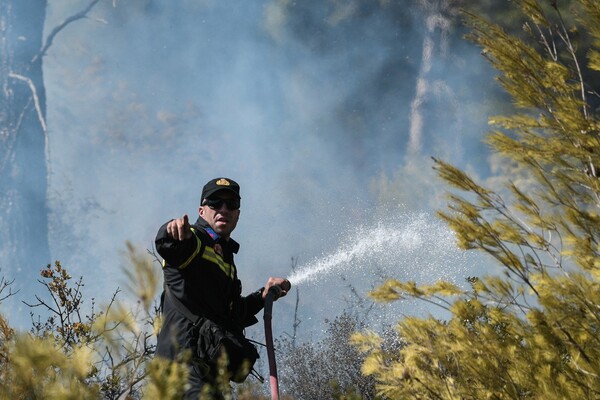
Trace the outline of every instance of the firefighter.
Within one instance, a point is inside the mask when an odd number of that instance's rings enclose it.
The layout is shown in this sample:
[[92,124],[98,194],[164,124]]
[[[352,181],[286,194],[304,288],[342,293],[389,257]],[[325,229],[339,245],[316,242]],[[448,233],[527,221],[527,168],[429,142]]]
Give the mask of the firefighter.
[[[204,385],[208,383],[215,389],[216,368],[198,356],[199,323],[189,316],[200,316],[228,329],[240,331],[258,322],[255,316],[264,306],[264,300],[270,287],[274,285],[289,288],[287,279],[270,277],[264,287],[246,296],[242,296],[242,287],[234,261],[234,255],[238,252],[239,244],[230,237],[237,224],[240,213],[240,187],[234,180],[221,177],[210,180],[203,188],[197,221],[191,225],[187,215],[169,221],[159,229],[155,241],[157,251],[163,259],[163,271],[165,287],[161,302],[163,317],[163,324],[157,340],[156,355],[171,360],[181,361],[186,359],[189,367],[189,384],[186,388],[185,399],[197,399]],[[222,393],[212,394],[218,398]],[[284,289],[281,295],[288,293]]]

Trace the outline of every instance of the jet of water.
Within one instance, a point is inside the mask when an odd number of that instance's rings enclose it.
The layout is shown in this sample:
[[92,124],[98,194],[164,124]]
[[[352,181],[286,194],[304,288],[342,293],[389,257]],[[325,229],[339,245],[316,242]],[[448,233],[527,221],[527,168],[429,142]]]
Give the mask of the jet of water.
[[465,252],[457,248],[453,232],[439,221],[433,219],[425,214],[404,214],[386,221],[380,221],[373,226],[361,226],[345,237],[338,249],[297,268],[288,279],[293,286],[305,283],[313,283],[335,272],[342,272],[351,274],[361,271],[370,273],[375,267],[389,276],[395,276],[402,272],[408,279],[415,280],[421,278],[448,279],[456,276],[466,268]]

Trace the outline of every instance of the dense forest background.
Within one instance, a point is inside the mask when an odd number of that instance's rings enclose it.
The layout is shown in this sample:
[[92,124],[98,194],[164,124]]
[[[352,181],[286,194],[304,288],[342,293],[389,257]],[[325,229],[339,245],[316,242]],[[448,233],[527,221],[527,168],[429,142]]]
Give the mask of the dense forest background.
[[[437,315],[441,308],[410,300],[383,305],[365,300],[368,291],[391,277],[423,283],[444,279],[464,288],[476,276],[496,271],[490,257],[459,251],[454,233],[435,217],[446,189],[435,174],[433,158],[444,160],[495,186],[500,176],[517,173],[512,164],[490,152],[484,141],[490,116],[512,112],[515,102],[494,79],[500,72],[490,66],[480,44],[465,40],[464,10],[490,18],[523,41],[529,39],[525,15],[507,1],[462,2],[417,0],[404,2],[330,1],[293,2],[277,0],[231,5],[222,2],[112,1],[3,1],[0,6],[2,22],[2,139],[0,218],[1,273],[11,294],[0,303],[3,315],[16,328],[43,331],[44,306],[54,293],[38,281],[40,270],[59,259],[73,277],[84,276],[82,313],[97,303],[109,303],[116,288],[130,287],[126,276],[133,273],[132,252],[152,251],[153,236],[162,222],[185,213],[195,215],[201,186],[214,176],[231,176],[242,185],[242,217],[235,236],[243,245],[237,263],[246,292],[261,286],[269,275],[289,276],[359,242],[374,242],[377,235],[398,236],[395,245],[373,250],[369,255],[321,273],[278,304],[276,329],[288,356],[299,350],[317,363],[332,336],[346,336],[359,327],[376,327],[385,332],[402,315]],[[567,26],[575,22],[580,2],[562,2],[555,8]],[[575,55],[584,57],[592,39],[572,28]],[[597,87],[590,69],[580,68],[581,77],[591,87]],[[126,290],[120,294],[136,305],[136,291]],[[349,361],[355,351],[348,347],[342,352]],[[594,111],[598,98],[589,95],[589,105]],[[399,338],[387,337],[392,349]],[[355,375],[361,365],[350,363]],[[260,337],[260,326],[249,334]]]

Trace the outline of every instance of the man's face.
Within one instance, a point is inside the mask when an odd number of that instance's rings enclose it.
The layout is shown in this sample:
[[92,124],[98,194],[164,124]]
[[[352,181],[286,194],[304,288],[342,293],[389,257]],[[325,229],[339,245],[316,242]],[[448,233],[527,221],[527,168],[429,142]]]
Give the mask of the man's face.
[[[202,205],[199,208],[199,214],[219,236],[227,239],[236,226],[240,215],[239,205],[239,201],[235,194],[225,190],[221,190],[211,195],[209,199],[203,199]],[[235,209],[230,209],[227,204],[233,202],[234,204],[237,200],[238,207]]]

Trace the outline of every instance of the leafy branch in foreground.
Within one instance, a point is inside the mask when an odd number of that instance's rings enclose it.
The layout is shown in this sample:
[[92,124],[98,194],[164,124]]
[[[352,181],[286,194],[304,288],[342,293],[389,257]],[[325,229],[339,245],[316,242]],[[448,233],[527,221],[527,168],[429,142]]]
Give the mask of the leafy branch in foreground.
[[[493,257],[503,269],[504,275],[468,278],[468,290],[442,283],[420,287],[410,282],[389,281],[371,294],[376,300],[389,301],[411,297],[440,304],[450,312],[447,320],[410,317],[398,322],[398,332],[407,345],[400,349],[397,362],[380,349],[378,335],[356,334],[353,342],[368,354],[362,371],[377,380],[378,394],[391,398],[479,399],[484,398],[509,399],[596,399],[600,397],[600,193],[600,122],[590,99],[597,101],[597,91],[585,83],[584,77],[600,70],[600,2],[589,0],[572,2],[580,9],[578,26],[567,26],[555,2],[521,0],[516,2],[529,20],[525,26],[532,43],[507,34],[501,27],[470,14],[466,16],[472,31],[469,37],[483,48],[484,54],[501,74],[498,80],[513,98],[518,112],[511,116],[493,117],[490,122],[500,128],[489,135],[488,142],[497,153],[514,163],[526,180],[517,181],[508,176],[504,188],[491,189],[474,181],[464,172],[441,160],[434,160],[439,176],[457,191],[449,195],[449,209],[438,213],[455,232],[459,246],[465,249],[477,249]],[[594,45],[585,53],[574,46],[571,35],[575,32],[592,36]]]
[[[62,399],[141,399],[144,392],[163,394],[155,388],[167,379],[168,386],[183,388],[182,368],[175,365],[162,366],[151,359],[154,352],[155,314],[150,299],[154,299],[158,280],[151,276],[156,273],[151,261],[140,255],[132,246],[128,245],[128,256],[131,262],[129,289],[138,300],[130,301],[117,300],[122,291],[117,289],[107,304],[96,311],[93,298],[90,309],[84,310],[83,279],[71,282],[72,278],[64,267],[58,262],[43,269],[40,282],[49,293],[49,297],[35,296],[37,302],[28,305],[42,312],[35,319],[32,312],[33,327],[30,332],[20,333],[11,329],[0,315],[0,399],[27,398]],[[156,398],[177,398],[177,396],[161,396]]]

